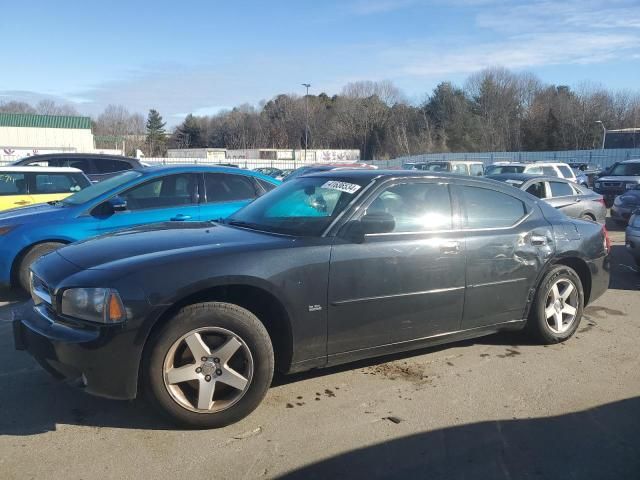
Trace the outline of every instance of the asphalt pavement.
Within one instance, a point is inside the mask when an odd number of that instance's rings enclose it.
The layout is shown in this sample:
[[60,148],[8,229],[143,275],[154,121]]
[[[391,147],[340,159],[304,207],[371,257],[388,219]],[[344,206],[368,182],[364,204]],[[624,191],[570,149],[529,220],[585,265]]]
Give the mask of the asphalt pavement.
[[118,402],[92,397],[51,379],[26,353],[14,351],[9,320],[23,306],[16,294],[2,292],[0,304],[0,479],[92,479],[185,479],[302,478],[557,479],[640,479],[640,274],[624,249],[623,232],[613,231],[611,290],[587,309],[577,334],[567,343],[545,347],[533,344],[521,334],[501,334],[426,350],[277,379],[262,405],[244,421],[223,429],[207,431],[182,431],[159,419],[143,402]]

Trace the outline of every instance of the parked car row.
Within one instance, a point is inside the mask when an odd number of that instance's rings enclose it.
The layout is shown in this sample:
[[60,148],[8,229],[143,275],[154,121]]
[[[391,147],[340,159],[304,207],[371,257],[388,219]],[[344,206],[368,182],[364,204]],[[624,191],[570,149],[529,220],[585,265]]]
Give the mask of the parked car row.
[[[578,329],[584,307],[604,293],[609,283],[609,241],[605,227],[594,222],[572,219],[510,182],[428,171],[386,171],[364,168],[307,169],[276,188],[279,182],[257,172],[217,167],[159,167],[129,170],[56,202],[12,210],[0,215],[0,279],[6,283],[14,276],[31,290],[33,309],[26,309],[13,323],[16,349],[28,351],[49,371],[90,393],[116,399],[132,399],[142,393],[163,413],[180,424],[193,427],[219,427],[241,420],[259,405],[271,384],[274,371],[296,372],[508,330],[525,329],[542,344],[565,341]],[[540,177],[538,189],[555,192],[557,178]]]

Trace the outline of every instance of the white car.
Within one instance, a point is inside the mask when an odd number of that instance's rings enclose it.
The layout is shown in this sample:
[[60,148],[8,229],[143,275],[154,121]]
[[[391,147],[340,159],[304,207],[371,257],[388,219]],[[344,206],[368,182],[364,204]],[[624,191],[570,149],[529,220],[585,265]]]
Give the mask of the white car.
[[493,175],[511,173],[521,173],[535,175],[540,175],[557,177],[566,179],[576,183],[576,177],[574,172],[568,164],[559,162],[546,162],[524,163],[505,163],[502,162],[490,165],[486,168],[485,175]]

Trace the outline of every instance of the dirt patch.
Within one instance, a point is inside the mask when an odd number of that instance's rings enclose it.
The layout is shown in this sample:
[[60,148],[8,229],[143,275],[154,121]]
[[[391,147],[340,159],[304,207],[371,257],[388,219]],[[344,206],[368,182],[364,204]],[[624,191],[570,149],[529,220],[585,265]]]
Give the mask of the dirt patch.
[[416,365],[411,365],[406,362],[402,364],[394,363],[387,363],[366,368],[363,373],[379,376],[383,376],[391,380],[396,380],[400,379],[409,381],[415,383],[423,383],[429,380],[429,376],[424,373],[424,368]]
[[507,348],[505,354],[498,355],[499,358],[504,358],[513,357],[522,354],[519,351],[511,348]]

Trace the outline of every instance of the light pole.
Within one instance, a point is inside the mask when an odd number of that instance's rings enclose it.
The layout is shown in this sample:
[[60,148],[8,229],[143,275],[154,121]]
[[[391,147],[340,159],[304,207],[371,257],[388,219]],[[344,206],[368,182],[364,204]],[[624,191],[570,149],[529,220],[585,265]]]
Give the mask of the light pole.
[[607,130],[603,122],[599,120],[594,123],[600,124],[603,130],[603,134],[602,145],[601,149],[604,150]]
[[307,83],[300,84],[306,88],[305,103],[305,140],[304,159],[305,165],[307,160],[308,137],[308,101],[309,89],[311,86],[311,84]]

